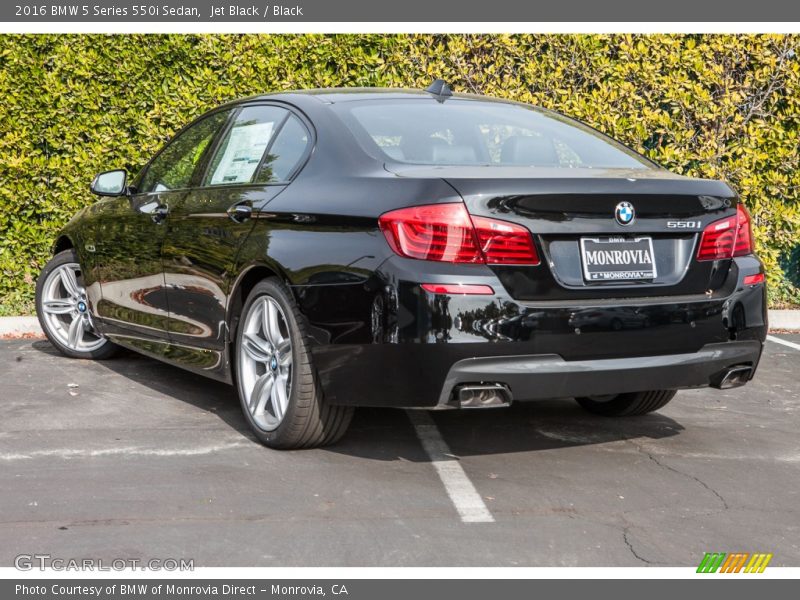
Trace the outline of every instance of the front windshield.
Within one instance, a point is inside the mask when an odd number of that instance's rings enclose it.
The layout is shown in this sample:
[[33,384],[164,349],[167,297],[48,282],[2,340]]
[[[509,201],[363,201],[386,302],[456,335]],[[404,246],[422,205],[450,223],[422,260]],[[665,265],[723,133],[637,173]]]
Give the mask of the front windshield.
[[368,152],[385,160],[403,163],[450,166],[455,165],[526,166],[553,168],[604,168],[637,169],[655,168],[652,164],[638,154],[594,130],[562,116],[524,105],[452,98],[443,103],[427,98],[396,100],[370,100],[338,103],[333,106],[364,146]]

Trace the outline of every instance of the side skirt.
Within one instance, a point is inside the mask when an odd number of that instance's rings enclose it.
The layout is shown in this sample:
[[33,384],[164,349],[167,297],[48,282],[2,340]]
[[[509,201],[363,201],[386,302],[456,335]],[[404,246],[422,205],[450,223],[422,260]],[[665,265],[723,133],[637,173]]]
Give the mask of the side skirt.
[[220,351],[175,344],[171,342],[154,340],[116,332],[112,334],[106,334],[109,340],[121,346],[141,354],[206,377],[229,384],[233,383],[228,363],[227,346],[225,351]]

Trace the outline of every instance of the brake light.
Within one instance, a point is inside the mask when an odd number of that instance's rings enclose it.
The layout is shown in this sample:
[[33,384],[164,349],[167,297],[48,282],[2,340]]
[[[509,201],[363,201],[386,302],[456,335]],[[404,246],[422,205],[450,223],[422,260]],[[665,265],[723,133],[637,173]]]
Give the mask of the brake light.
[[742,204],[737,204],[737,215],[711,223],[706,227],[702,235],[698,252],[697,259],[701,261],[727,259],[752,253],[752,235],[750,223],[750,217],[745,208]]
[[530,233],[525,227],[504,221],[481,217],[471,217],[462,203],[445,203],[404,208],[383,214],[379,219],[379,225],[393,251],[403,257],[425,260],[458,263],[519,264],[536,265],[540,262]]

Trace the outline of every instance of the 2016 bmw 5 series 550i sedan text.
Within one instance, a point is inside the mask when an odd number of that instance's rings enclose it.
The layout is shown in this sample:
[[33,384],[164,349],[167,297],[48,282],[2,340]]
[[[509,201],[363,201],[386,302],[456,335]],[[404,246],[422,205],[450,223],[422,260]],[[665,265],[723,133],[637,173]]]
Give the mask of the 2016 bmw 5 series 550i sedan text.
[[767,326],[763,267],[753,251],[750,216],[726,183],[677,176],[581,123],[533,106],[452,92],[439,80],[427,91],[329,89],[266,95],[227,103],[186,125],[130,182],[123,170],[109,171],[95,177],[91,190],[104,198],[79,212],[58,235],[52,257],[37,282],[37,312],[49,340],[66,356],[101,359],[123,346],[236,386],[245,418],[263,444],[278,448],[310,447],[335,442],[346,431],[356,405],[442,409],[492,407],[545,398],[575,398],[587,410],[607,416],[639,415],[662,408],[681,388],[739,386],[751,379],[759,362]]

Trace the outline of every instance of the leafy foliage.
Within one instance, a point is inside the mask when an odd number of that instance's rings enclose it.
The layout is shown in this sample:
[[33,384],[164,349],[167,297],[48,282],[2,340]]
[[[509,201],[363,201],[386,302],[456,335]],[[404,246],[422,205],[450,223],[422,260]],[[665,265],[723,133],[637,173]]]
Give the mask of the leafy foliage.
[[83,35],[0,35],[0,313],[32,312],[33,281],[47,259],[56,232],[76,210],[94,200],[87,190],[94,173],[119,166],[134,172],[184,123],[225,100],[274,90],[342,86],[426,87],[435,76],[445,78],[456,90],[486,94],[538,104],[573,116],[622,141],[679,174],[726,179],[737,189],[754,216],[757,247],[767,266],[772,306],[800,302],[799,195],[800,185],[800,87],[799,36],[589,35],[141,35],[119,36]]

